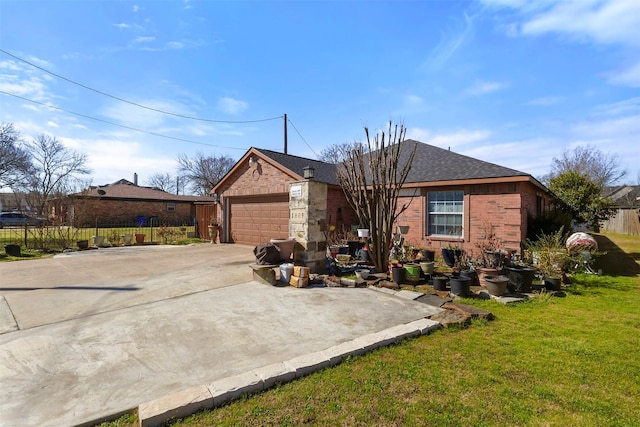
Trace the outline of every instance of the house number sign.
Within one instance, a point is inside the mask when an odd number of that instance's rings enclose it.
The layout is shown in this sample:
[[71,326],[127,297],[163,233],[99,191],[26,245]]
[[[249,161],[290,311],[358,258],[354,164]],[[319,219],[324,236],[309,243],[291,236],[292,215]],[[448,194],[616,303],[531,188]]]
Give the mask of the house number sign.
[[290,188],[290,197],[301,197],[302,195],[302,186],[300,185],[292,185]]

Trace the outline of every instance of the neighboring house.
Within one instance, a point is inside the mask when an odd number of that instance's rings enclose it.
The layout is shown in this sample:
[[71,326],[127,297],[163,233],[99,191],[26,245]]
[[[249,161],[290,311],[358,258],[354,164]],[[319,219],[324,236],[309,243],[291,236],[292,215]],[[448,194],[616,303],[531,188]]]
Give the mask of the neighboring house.
[[[520,249],[527,235],[527,222],[529,215],[534,217],[551,208],[553,197],[547,188],[528,174],[412,140],[406,140],[402,152],[406,164],[410,148],[416,143],[416,152],[411,169],[399,199],[399,206],[408,205],[408,209],[399,217],[397,225],[409,225],[409,231],[405,238],[405,243],[436,250],[451,243],[469,252],[478,251],[477,244],[484,238],[486,231],[493,231],[501,242],[503,248]],[[290,182],[303,179],[306,165],[314,168],[314,179],[329,184],[327,223],[336,226],[356,224],[356,218],[338,183],[335,165],[261,149],[251,148],[212,191],[221,199],[220,221],[225,228],[222,241],[250,244],[265,242],[272,238],[288,237],[288,195]]]
[[96,224],[112,225],[120,223],[125,224],[138,224],[149,225],[151,221],[156,225],[192,225],[197,215],[197,207],[208,207],[208,214],[200,219],[205,230],[210,216],[215,214],[215,203],[211,196],[197,196],[177,195],[152,187],[139,186],[125,179],[113,183],[100,186],[91,186],[86,190],[72,194],[60,200],[55,201],[52,207],[52,214],[58,221],[79,226],[92,226]]
[[603,195],[613,200],[617,209],[616,214],[607,220],[602,222],[600,230],[604,232],[608,232],[632,235],[640,235],[640,185],[630,186],[632,185],[624,185],[613,187],[605,187]]
[[28,214],[30,212],[30,208],[26,197],[24,193],[0,192],[0,212],[6,212],[15,211],[24,213]]

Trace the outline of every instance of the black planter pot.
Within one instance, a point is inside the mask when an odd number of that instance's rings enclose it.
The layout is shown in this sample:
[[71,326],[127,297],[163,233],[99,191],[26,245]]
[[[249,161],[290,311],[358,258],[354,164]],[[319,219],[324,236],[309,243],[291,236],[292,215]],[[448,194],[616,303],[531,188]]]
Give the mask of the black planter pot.
[[434,276],[432,280],[434,289],[440,291],[446,291],[447,289],[447,284],[449,280],[449,278],[445,276]]
[[487,290],[491,295],[498,296],[502,296],[505,294],[509,280],[508,277],[501,275],[489,275],[485,277],[485,282]]
[[455,295],[462,297],[470,296],[470,284],[471,280],[469,278],[460,276],[456,278],[452,277],[450,281],[450,292]]
[[425,261],[429,262],[433,262],[435,257],[435,252],[431,250],[422,250],[422,260]]
[[506,267],[507,275],[509,279],[509,289],[514,292],[522,292],[526,293],[531,292],[531,288],[536,270],[535,268],[525,267],[519,267],[516,266],[512,267]]
[[459,273],[461,277],[466,277],[470,279],[470,286],[480,286],[478,276],[475,270],[463,270]]
[[444,261],[445,262],[447,266],[452,267],[455,265],[456,261],[460,259],[461,255],[461,250],[459,249],[447,249],[443,248],[442,250],[442,254]]
[[10,244],[5,246],[5,250],[6,254],[12,256],[16,257],[20,257],[21,255],[21,249],[20,245],[14,244]]
[[547,290],[556,291],[560,291],[562,282],[561,278],[544,278],[544,283],[545,287]]
[[404,283],[405,279],[405,272],[404,267],[392,267],[392,281],[397,284],[399,284]]

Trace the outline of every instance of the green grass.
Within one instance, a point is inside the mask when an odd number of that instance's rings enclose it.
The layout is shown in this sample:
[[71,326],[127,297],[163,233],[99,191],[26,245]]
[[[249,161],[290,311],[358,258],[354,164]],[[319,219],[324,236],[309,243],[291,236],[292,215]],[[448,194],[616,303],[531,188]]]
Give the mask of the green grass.
[[[347,360],[338,366],[254,396],[247,397],[211,411],[205,411],[173,424],[181,426],[292,425],[361,425],[500,426],[504,425],[557,426],[571,425],[590,426],[638,426],[640,386],[640,315],[640,279],[636,273],[640,239],[609,235],[598,237],[602,248],[608,254],[599,261],[607,276],[578,275],[563,297],[544,295],[529,302],[507,306],[492,301],[472,300],[463,301],[494,313],[496,321],[475,321],[470,328],[444,330]],[[136,418],[120,418],[118,426],[136,426]]]

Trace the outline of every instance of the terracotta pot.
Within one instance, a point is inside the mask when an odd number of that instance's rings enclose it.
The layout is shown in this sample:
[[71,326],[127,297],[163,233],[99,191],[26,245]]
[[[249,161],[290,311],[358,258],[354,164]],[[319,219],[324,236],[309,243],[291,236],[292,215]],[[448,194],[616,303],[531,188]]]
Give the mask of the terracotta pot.
[[137,244],[141,244],[144,243],[145,237],[146,235],[141,233],[137,233],[136,235],[135,233],[135,239]]

